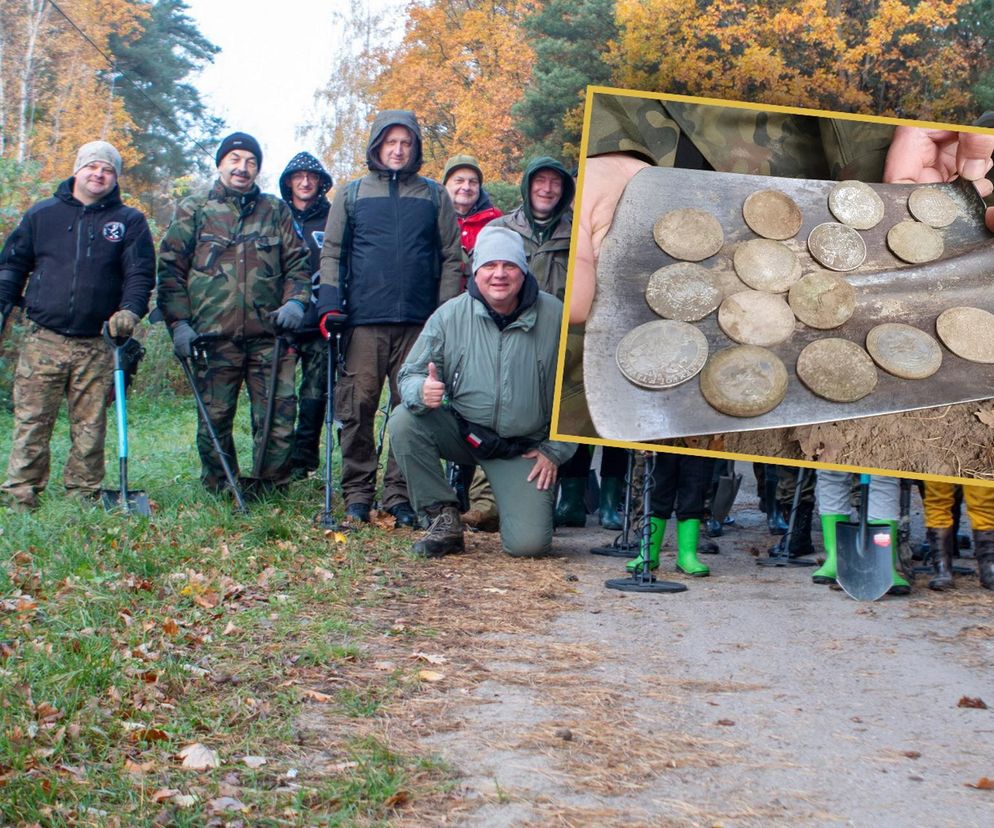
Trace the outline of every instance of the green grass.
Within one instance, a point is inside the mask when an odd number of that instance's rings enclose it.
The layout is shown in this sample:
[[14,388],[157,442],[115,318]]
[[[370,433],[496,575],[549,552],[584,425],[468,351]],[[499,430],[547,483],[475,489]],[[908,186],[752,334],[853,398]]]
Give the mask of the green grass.
[[[378,598],[360,589],[377,567],[391,572],[409,540],[374,530],[358,532],[339,543],[312,523],[322,504],[321,481],[303,481],[242,516],[199,486],[195,408],[167,373],[154,384],[155,395],[139,393],[129,402],[130,485],[145,490],[156,507],[151,520],[105,512],[64,498],[60,477],[69,441],[63,415],[53,437],[53,477],[39,510],[29,515],[0,510],[0,823],[105,824],[112,817],[127,825],[149,825],[166,814],[171,825],[202,825],[211,816],[204,803],[220,794],[227,775],[236,774],[250,824],[386,824],[408,798],[443,789],[450,772],[426,756],[400,756],[375,740],[342,741],[347,772],[328,775],[302,769],[287,793],[276,794],[303,748],[295,742],[303,688],[321,686],[320,676],[368,659],[363,641],[371,632],[360,611]],[[376,717],[404,684],[401,670],[333,694],[327,710],[358,719]],[[194,741],[219,751],[223,766],[201,773],[182,769],[174,754]],[[235,438],[245,464],[249,462],[248,404],[243,397]],[[170,787],[198,797],[190,808],[152,800],[154,791]],[[116,437],[111,416],[106,486],[116,488]],[[12,421],[10,412],[0,411],[0,460],[8,456]],[[270,763],[253,772],[238,762],[241,755],[266,755]]]

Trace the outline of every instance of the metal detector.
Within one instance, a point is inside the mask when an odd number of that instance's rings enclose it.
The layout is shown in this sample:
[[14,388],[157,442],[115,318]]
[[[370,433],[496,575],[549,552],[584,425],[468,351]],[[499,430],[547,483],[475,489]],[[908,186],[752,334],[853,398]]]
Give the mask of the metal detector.
[[795,483],[795,489],[787,532],[782,535],[777,545],[767,558],[756,558],[756,564],[765,567],[806,567],[815,566],[816,562],[803,557],[795,558],[790,558],[789,553],[790,540],[793,536],[795,528],[797,513],[802,495],[802,490],[808,480],[808,476],[814,472],[807,468],[800,468]]
[[[642,564],[629,577],[605,580],[605,587],[625,592],[664,593],[673,593],[687,591],[687,587],[684,583],[659,580],[653,575],[648,557],[648,550],[650,545],[652,529],[650,496],[654,484],[653,475],[656,459],[655,453],[643,452],[645,461],[643,483],[643,500],[641,534],[641,542],[646,552],[642,557]],[[631,469],[630,460],[629,473]]]
[[338,530],[338,524],[332,512],[333,484],[334,417],[334,391],[336,368],[336,355],[339,349],[341,334],[336,332],[333,338],[329,336],[327,340],[326,390],[327,394],[324,423],[325,428],[324,475],[324,504],[321,513],[317,516],[316,521],[322,528],[330,530]]

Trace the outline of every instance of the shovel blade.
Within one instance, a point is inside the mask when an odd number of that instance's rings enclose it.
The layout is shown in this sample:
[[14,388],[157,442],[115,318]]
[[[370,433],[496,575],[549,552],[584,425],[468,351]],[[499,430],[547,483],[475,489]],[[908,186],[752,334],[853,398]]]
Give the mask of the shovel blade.
[[150,517],[152,513],[147,494],[141,490],[129,490],[126,500],[122,497],[122,493],[118,490],[112,490],[102,489],[100,493],[103,506],[106,511],[114,511],[119,509],[128,513],[133,513],[143,517]]
[[737,473],[733,475],[723,475],[718,478],[718,484],[711,505],[711,517],[721,523],[727,518],[739,490],[742,480],[742,473]]
[[893,550],[891,534],[888,526],[861,525],[854,522],[841,522],[836,525],[837,553],[837,580],[848,595],[859,601],[875,601],[887,593],[893,582]]

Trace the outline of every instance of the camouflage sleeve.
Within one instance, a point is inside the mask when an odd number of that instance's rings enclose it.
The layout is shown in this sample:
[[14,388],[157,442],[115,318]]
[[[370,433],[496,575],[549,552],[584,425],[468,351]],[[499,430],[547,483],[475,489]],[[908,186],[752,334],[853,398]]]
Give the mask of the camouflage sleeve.
[[135,215],[126,233],[122,258],[123,272],[124,276],[122,293],[119,308],[131,310],[141,318],[148,312],[149,301],[155,281],[156,260],[152,236],[144,215],[135,210]]
[[310,275],[310,255],[306,245],[297,231],[289,208],[284,202],[274,199],[281,240],[281,269],[284,279],[283,303],[295,299],[304,304],[305,308],[309,306],[312,289]]
[[632,153],[657,166],[673,166],[680,132],[676,122],[670,118],[662,101],[654,99],[598,93],[593,96],[589,121],[587,157],[608,153],[621,152]]
[[346,234],[348,229],[348,220],[345,207],[346,192],[349,185],[337,188],[328,216],[320,257],[320,286],[318,304],[319,317],[330,311],[343,309],[345,299],[340,288],[343,270],[347,268]]
[[0,306],[17,303],[21,296],[29,274],[34,268],[35,260],[32,228],[29,214],[25,214],[15,229],[7,239],[0,254]]
[[444,349],[445,339],[443,327],[439,323],[437,312],[429,318],[401,367],[398,374],[398,387],[402,404],[414,414],[421,414],[428,410],[423,403],[422,394],[422,387],[428,375],[428,363],[434,362],[439,378],[445,383],[445,372]]
[[441,185],[432,184],[440,189],[439,209],[437,222],[440,250],[441,270],[439,288],[439,305],[458,295],[462,287],[462,258],[461,235],[452,202],[447,192]]
[[160,243],[157,280],[157,303],[168,326],[190,318],[192,314],[187,282],[195,246],[197,202],[194,198],[187,198],[178,203],[174,217]]

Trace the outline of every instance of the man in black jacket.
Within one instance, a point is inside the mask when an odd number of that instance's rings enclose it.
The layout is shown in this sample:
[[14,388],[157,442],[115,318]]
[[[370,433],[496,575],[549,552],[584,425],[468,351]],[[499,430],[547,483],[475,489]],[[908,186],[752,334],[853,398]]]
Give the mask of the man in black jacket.
[[317,301],[320,278],[320,255],[330,203],[326,197],[334,182],[317,158],[306,152],[300,152],[290,160],[279,179],[280,193],[293,214],[295,228],[305,243],[310,257],[309,265],[312,276],[312,295],[305,314],[302,329],[295,335],[301,368],[301,382],[298,395],[298,417],[293,439],[293,450],[291,458],[291,476],[298,480],[318,468],[320,436],[325,413],[327,348],[318,330]]
[[106,321],[112,336],[128,337],[146,312],[156,270],[152,238],[144,215],[122,203],[117,183],[122,164],[119,153],[111,144],[96,140],[79,148],[72,177],[61,184],[53,197],[36,203],[26,212],[0,252],[0,318],[5,322],[13,305],[23,303],[29,321],[19,357],[14,388],[15,423],[12,449],[5,481],[0,488],[5,500],[16,508],[35,508],[49,478],[49,442],[62,398],[67,397],[72,447],[63,473],[67,492],[85,499],[97,496],[104,473],[104,444],[106,428],[106,399],[112,382],[113,356],[100,334]]

